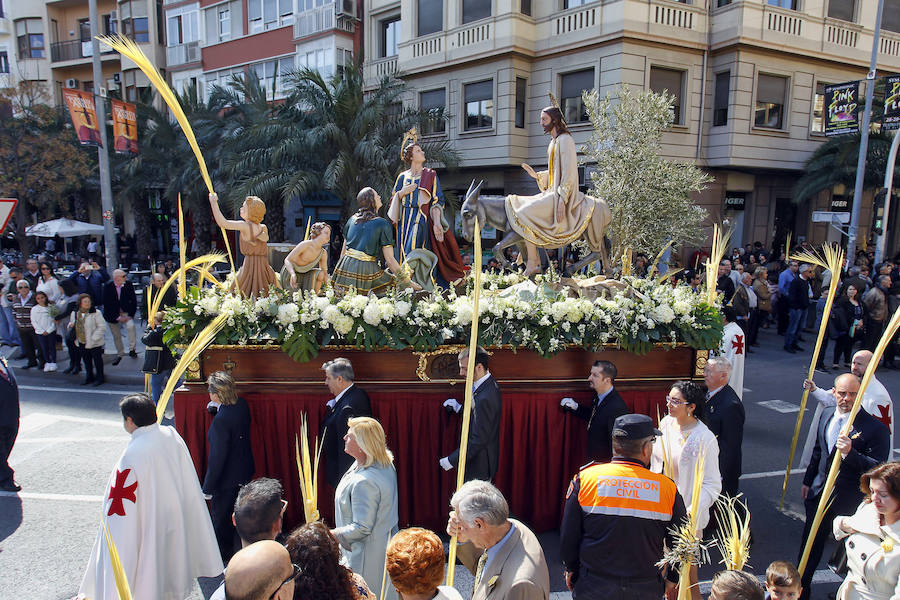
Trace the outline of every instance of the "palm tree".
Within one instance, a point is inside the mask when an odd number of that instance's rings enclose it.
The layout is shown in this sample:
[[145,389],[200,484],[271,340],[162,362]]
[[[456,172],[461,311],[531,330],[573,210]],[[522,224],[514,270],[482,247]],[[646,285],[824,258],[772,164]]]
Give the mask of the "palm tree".
[[[805,165],[805,172],[795,185],[793,196],[794,202],[800,202],[834,186],[841,184],[852,190],[855,184],[861,136],[857,133],[833,137],[821,145],[813,154]],[[888,156],[893,137],[882,131],[870,133],[863,186],[864,190],[879,189],[883,184]],[[900,169],[895,165],[895,177],[900,178]]]
[[[369,185],[385,194],[401,169],[400,148],[404,132],[430,116],[419,111],[402,109],[401,98],[406,90],[405,82],[395,77],[384,78],[375,90],[364,93],[361,65],[344,68],[327,80],[317,71],[304,69],[290,75],[290,93],[283,104],[273,109],[272,118],[241,131],[241,147],[227,167],[238,184],[236,189],[242,194],[255,193],[263,197],[277,194],[287,203],[291,198],[325,190],[331,191],[342,200],[341,220],[346,220],[355,209],[355,198],[360,189]],[[432,161],[454,168],[460,160],[446,140],[422,144]]]

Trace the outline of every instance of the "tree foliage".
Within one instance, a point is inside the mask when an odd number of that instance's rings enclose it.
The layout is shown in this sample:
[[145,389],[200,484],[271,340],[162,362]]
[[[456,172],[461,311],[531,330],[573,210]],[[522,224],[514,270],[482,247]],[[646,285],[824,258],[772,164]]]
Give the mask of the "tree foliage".
[[592,194],[607,201],[613,215],[607,234],[612,242],[612,260],[619,260],[626,248],[655,256],[670,240],[679,245],[696,241],[701,237],[706,211],[692,202],[690,193],[702,190],[711,178],[694,165],[667,160],[661,156],[663,131],[672,125],[671,106],[674,96],[647,91],[638,93],[625,86],[601,99],[596,90],[584,92],[584,100],[593,128],[591,139],[584,151],[597,165],[597,172],[593,174]]
[[18,204],[15,215],[15,234],[23,255],[27,256],[32,246],[31,241],[25,234],[30,216],[35,213],[41,218],[54,218],[59,216],[60,209],[66,207],[65,200],[69,192],[82,185],[84,181],[95,169],[94,149],[81,148],[72,128],[68,126],[68,116],[58,109],[46,104],[46,91],[41,82],[21,81],[17,87],[0,90],[0,102],[8,102],[13,108],[14,116],[0,120],[0,196],[18,198]]

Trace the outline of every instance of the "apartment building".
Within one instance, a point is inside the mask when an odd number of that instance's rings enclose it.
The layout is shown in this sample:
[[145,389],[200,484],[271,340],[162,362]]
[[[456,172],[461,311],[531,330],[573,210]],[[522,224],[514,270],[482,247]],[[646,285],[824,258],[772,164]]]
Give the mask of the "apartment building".
[[361,44],[362,29],[358,26],[361,4],[359,0],[168,0],[164,4],[167,38],[166,50],[168,69],[173,87],[181,88],[194,83],[205,95],[214,84],[225,85],[232,76],[253,70],[274,101],[285,97],[285,75],[297,68],[306,67],[317,69],[326,76],[333,74],[336,68],[351,64]]
[[[548,92],[556,94],[578,146],[587,142],[591,129],[580,98],[584,89],[597,89],[602,95],[622,84],[675,94],[673,126],[664,134],[664,151],[668,158],[693,162],[711,174],[715,181],[695,198],[717,222],[726,219],[735,226],[734,243],[783,241],[788,231],[813,242],[836,241],[842,234],[824,223],[810,223],[813,210],[849,210],[848,190],[834,189],[800,205],[792,202],[792,189],[811,153],[823,143],[823,86],[865,78],[871,53],[877,2],[853,0],[563,0],[366,0],[364,20],[367,83],[373,86],[384,73],[402,73],[412,91],[406,102],[424,109],[443,108],[449,118],[444,122],[423,124],[424,135],[450,139],[463,158],[459,172],[441,174],[443,187],[462,191],[473,177],[485,178],[485,190],[496,193],[531,193],[535,186],[518,165],[546,165],[547,138],[539,126],[539,110],[550,103]],[[886,0],[877,64],[881,75],[900,72],[900,1]],[[871,197],[867,196],[861,222],[866,229],[871,218]]]

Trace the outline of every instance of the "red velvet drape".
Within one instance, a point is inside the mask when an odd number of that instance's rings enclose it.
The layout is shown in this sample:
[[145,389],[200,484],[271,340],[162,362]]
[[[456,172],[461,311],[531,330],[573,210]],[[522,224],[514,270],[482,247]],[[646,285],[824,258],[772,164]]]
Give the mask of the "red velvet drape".
[[[559,527],[564,493],[572,476],[585,461],[586,423],[559,408],[560,394],[532,393],[504,393],[500,440],[501,458],[496,483],[507,497],[512,514],[541,532]],[[461,420],[460,416],[447,414],[441,406],[447,394],[399,393],[377,393],[370,393],[374,415],[385,428],[388,446],[394,454],[398,477],[400,528],[415,525],[443,531],[449,509],[448,502],[456,483],[456,471],[444,472],[437,462],[457,447]],[[257,477],[270,476],[282,481],[289,504],[286,516],[287,527],[303,521],[298,472],[295,459],[295,436],[299,433],[300,413],[307,412],[312,434],[317,434],[329,394],[270,393],[262,394],[243,394],[248,402],[252,418],[251,439]],[[178,392],[175,403],[176,426],[190,449],[201,482],[205,472],[208,452],[206,432],[212,418],[205,409],[208,398],[207,394]],[[656,417],[658,408],[663,413],[665,392],[657,391],[619,390],[631,410]],[[324,469],[319,470],[319,509],[325,519],[333,525],[333,491],[324,479]],[[580,402],[587,403],[591,400],[590,390],[571,395]]]

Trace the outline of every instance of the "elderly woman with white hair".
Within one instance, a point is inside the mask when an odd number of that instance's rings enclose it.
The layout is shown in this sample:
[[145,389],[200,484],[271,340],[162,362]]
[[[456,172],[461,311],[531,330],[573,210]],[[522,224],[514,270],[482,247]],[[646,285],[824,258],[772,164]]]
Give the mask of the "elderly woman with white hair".
[[382,598],[396,599],[396,590],[388,589],[383,596],[379,593],[384,579],[385,549],[389,540],[398,530],[398,498],[397,477],[392,454],[387,448],[384,430],[378,421],[369,417],[356,417],[348,419],[348,432],[344,437],[346,453],[356,460],[340,480],[335,493],[335,528],[332,532],[338,541],[351,569],[362,576],[369,588]]

